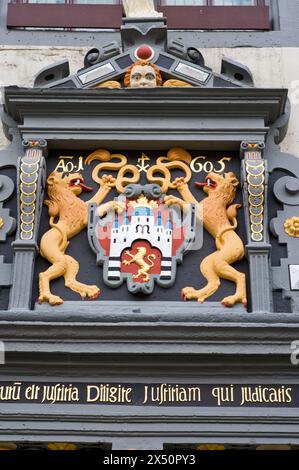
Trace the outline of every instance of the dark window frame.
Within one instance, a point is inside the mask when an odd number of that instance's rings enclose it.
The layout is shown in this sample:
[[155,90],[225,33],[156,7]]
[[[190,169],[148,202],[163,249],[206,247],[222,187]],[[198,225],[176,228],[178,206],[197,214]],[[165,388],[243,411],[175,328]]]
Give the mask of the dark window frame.
[[[14,3],[8,3],[7,22],[7,28],[73,28],[96,29],[119,29],[122,17],[122,4],[73,4],[71,0],[66,0],[66,4],[31,4],[24,0],[15,0]],[[161,6],[159,1],[158,10],[162,12],[167,19],[168,29],[227,30],[270,30],[269,8],[263,0],[257,0],[256,6],[215,6],[210,4],[211,0],[207,0],[208,5],[200,6]]]
[[[192,5],[195,6],[199,7],[206,6],[219,6],[221,5],[216,5],[214,4],[215,0],[203,0],[205,1],[205,5]],[[265,6],[265,0],[254,0],[255,5],[248,5],[251,6]],[[162,6],[162,0],[157,0],[158,5]],[[180,6],[182,7],[187,8],[190,6],[182,5]],[[233,5],[229,6],[225,6],[225,8],[233,6]],[[180,5],[171,5],[177,7]],[[242,5],[234,5],[239,7]],[[74,1],[72,0],[65,0],[68,1]]]

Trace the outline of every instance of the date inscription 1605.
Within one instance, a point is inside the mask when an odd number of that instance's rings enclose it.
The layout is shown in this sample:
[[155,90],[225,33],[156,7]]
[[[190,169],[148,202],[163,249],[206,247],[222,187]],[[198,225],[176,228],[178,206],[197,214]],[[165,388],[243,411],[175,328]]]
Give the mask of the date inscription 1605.
[[[191,161],[190,166],[193,173],[208,173],[212,172],[217,173],[224,173],[226,170],[226,164],[231,161],[231,157],[222,157],[214,161],[209,160],[207,156],[197,156]],[[54,171],[58,171],[62,173],[67,173],[80,172],[84,171],[84,158],[81,156],[77,157],[71,156],[60,156],[59,161]],[[146,157],[147,161],[147,168],[151,167],[150,158]]]

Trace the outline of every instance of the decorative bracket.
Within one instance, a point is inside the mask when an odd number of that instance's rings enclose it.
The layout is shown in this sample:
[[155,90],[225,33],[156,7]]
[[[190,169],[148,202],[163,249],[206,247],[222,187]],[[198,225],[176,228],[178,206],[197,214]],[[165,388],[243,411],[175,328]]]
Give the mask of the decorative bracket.
[[42,191],[45,185],[45,161],[43,157],[47,144],[45,140],[39,140],[35,141],[23,141],[23,145],[25,150],[25,155],[18,160],[18,171],[19,189],[18,193],[19,199],[19,221],[17,238],[25,241],[34,240],[38,231],[41,205],[42,205]]
[[14,183],[9,177],[4,175],[0,175],[0,242],[5,242],[8,235],[12,234],[16,227],[16,222],[14,218],[10,216],[10,209],[3,208],[3,203],[10,198],[14,191]]
[[14,262],[13,283],[10,296],[10,309],[22,309],[29,310],[30,304],[35,257],[38,251],[37,244],[37,238],[45,184],[45,159],[47,143],[44,139],[39,140],[23,141],[23,146],[26,154],[18,159],[18,227],[16,241],[12,244],[15,254]]
[[267,163],[263,157],[265,146],[264,142],[241,142],[242,172],[242,180],[245,215],[248,243],[246,247],[250,270],[252,301],[252,309],[256,312],[266,312],[272,311],[272,298],[270,276],[270,266],[269,262],[271,246],[269,243],[266,229],[267,225],[267,205],[266,207],[268,178],[267,175]]
[[265,146],[264,142],[258,142],[254,143],[246,142],[242,142],[241,147],[241,154],[244,160],[242,164],[243,176],[243,186],[246,204],[247,212],[246,216],[248,221],[247,228],[249,232],[247,237],[250,239],[250,243],[255,242],[264,242],[266,237],[264,224],[265,212],[266,178],[266,163],[263,158],[263,153]]
[[[9,177],[4,175],[0,175],[0,242],[6,242],[7,236],[13,233],[16,227],[16,222],[14,218],[10,216],[10,209],[3,208],[3,203],[10,198],[14,191],[14,183]],[[4,256],[0,256],[0,286],[11,286],[12,268],[12,263],[4,263]]]

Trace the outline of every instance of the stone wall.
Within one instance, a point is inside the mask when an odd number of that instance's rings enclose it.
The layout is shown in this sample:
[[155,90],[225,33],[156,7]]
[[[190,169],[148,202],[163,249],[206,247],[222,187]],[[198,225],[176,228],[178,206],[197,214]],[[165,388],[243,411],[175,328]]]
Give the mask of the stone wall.
[[[281,146],[283,150],[299,156],[299,67],[298,62],[299,48],[284,47],[276,48],[228,47],[230,48],[203,48],[201,51],[204,56],[207,65],[217,72],[220,72],[222,56],[226,56],[245,64],[252,70],[256,87],[275,88],[288,88],[292,107],[292,112],[288,134]],[[26,87],[32,87],[34,76],[45,66],[51,64],[64,58],[68,58],[70,62],[71,74],[83,66],[83,59],[86,52],[89,48],[78,48],[19,46],[0,46],[0,86],[16,85]],[[0,129],[0,149],[4,149],[8,142]]]

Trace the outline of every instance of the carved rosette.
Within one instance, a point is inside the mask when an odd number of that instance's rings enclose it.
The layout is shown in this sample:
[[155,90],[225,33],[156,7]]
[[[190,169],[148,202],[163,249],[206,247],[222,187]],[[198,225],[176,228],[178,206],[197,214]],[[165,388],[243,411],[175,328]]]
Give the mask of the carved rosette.
[[290,236],[290,237],[299,238],[299,217],[293,216],[295,217],[287,218],[284,224],[284,227],[286,234]]
[[27,141],[23,142],[26,151],[24,157],[21,157],[19,169],[20,209],[19,238],[22,240],[32,240],[34,235],[37,207],[39,196],[38,188],[41,182],[43,159],[43,150],[46,146],[46,142],[42,139],[37,141]]
[[244,154],[244,162],[246,185],[245,183],[247,193],[250,228],[250,237],[252,242],[264,242],[264,217],[265,195],[265,162],[263,159],[262,152],[264,148],[264,142],[254,143],[243,142],[241,148]]

